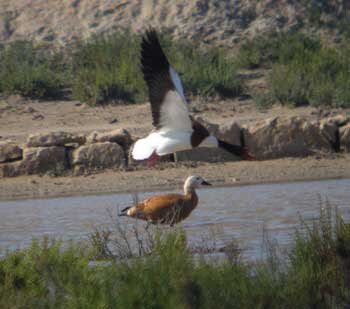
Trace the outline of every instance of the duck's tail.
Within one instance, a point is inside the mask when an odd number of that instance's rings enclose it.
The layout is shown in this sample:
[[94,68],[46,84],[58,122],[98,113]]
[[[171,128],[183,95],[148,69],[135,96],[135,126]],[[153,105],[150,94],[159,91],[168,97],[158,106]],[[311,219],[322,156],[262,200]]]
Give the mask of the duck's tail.
[[129,206],[127,207],[126,207],[123,209],[121,211],[118,215],[119,216],[128,216],[128,213],[127,213],[130,208],[134,206]]

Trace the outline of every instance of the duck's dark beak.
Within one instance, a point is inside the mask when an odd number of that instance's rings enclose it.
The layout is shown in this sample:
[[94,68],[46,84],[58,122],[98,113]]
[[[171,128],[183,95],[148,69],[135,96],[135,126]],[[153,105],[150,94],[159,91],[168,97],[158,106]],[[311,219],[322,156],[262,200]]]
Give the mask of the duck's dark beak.
[[202,185],[211,186],[211,183],[207,182],[208,181],[203,180],[201,184]]

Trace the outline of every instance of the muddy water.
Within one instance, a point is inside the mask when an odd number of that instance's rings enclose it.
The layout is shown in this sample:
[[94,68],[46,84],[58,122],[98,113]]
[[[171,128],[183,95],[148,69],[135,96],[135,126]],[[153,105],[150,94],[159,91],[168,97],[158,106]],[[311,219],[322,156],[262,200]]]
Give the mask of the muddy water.
[[[233,238],[238,239],[241,247],[245,250],[245,255],[253,259],[261,257],[264,229],[272,242],[276,241],[282,245],[286,245],[290,242],[294,228],[299,224],[299,215],[308,220],[318,217],[320,205],[320,199],[324,202],[327,198],[332,205],[338,206],[340,212],[349,218],[350,212],[350,180],[328,180],[324,181],[301,182],[233,187],[227,187],[204,189],[198,190],[200,204],[188,219],[181,224],[184,228],[190,241],[201,241],[214,235],[219,243],[224,243]],[[0,201],[0,246],[2,255],[6,249],[11,250],[25,246],[34,238],[40,238],[44,235],[60,238],[64,240],[71,239],[75,240],[85,238],[96,227],[107,226],[112,222],[108,210],[115,215],[121,207],[129,204],[132,200],[131,194],[116,194],[114,195],[70,197],[34,200],[6,201]],[[154,194],[154,192],[139,193],[140,199]]]

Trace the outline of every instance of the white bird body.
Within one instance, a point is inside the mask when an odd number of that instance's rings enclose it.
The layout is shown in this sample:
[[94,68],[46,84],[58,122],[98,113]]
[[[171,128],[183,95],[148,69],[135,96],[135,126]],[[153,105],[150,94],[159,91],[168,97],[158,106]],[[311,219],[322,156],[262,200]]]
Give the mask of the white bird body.
[[[136,160],[145,160],[151,156],[155,152],[158,156],[162,156],[180,151],[193,149],[193,147],[190,142],[192,132],[180,131],[165,131],[161,130],[161,131],[152,132],[145,138],[137,140],[132,151],[133,158]],[[200,147],[218,147],[218,140],[214,136],[210,135],[204,139],[200,145]]]
[[153,119],[154,130],[145,138],[140,139],[135,143],[131,153],[133,159],[141,161],[155,159],[160,156],[191,149],[195,147],[220,147],[236,155],[251,158],[245,148],[240,145],[231,145],[219,140],[208,132],[206,128],[197,121],[190,117],[188,108],[181,81],[177,73],[170,65],[161,47],[155,30],[149,30],[143,38],[141,48],[141,60],[143,75],[148,87]]

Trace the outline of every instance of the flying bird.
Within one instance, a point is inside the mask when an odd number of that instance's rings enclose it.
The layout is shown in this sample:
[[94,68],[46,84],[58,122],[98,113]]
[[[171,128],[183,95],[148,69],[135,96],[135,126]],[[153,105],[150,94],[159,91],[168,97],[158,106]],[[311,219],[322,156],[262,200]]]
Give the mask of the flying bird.
[[142,38],[141,49],[141,67],[145,81],[148,87],[154,130],[145,138],[137,140],[132,150],[132,158],[137,161],[145,161],[150,168],[158,162],[160,156],[162,156],[184,150],[188,150],[197,147],[219,147],[246,160],[255,160],[244,145],[233,145],[217,139],[199,122],[195,120],[189,115],[189,111],[182,84],[178,74],[171,66],[160,44],[157,33],[154,29],[149,29]]
[[198,203],[198,197],[195,191],[195,189],[203,185],[212,185],[199,176],[189,176],[184,183],[184,194],[166,194],[153,196],[133,206],[129,206],[123,209],[119,215],[120,216],[126,216],[141,219],[153,224],[169,224],[171,226],[187,218],[196,207]]

